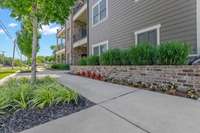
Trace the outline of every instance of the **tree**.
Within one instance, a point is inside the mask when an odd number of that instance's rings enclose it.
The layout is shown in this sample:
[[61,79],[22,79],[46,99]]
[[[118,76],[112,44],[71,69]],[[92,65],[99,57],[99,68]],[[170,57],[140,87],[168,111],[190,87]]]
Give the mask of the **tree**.
[[32,26],[32,30],[33,34],[32,41],[32,72],[31,76],[32,82],[35,82],[36,78],[36,55],[38,38],[38,28],[41,27],[42,24],[47,24],[55,22],[58,23],[64,24],[65,20],[69,15],[71,10],[71,8],[74,4],[74,2],[75,0],[44,0],[0,0],[0,6],[5,8],[9,8],[11,11],[11,16],[12,16],[19,20],[22,20],[23,17],[26,17],[31,20],[33,28]]
[[56,45],[52,45],[51,47],[50,45],[50,49],[54,52],[52,53],[55,54],[57,50],[57,46]]
[[21,53],[29,59],[31,58],[32,54],[32,39],[33,35],[32,30],[32,25],[29,19],[28,21],[25,17],[22,21],[23,21],[22,24],[22,26],[20,27],[22,27],[20,32],[17,33],[17,44],[19,48]]
[[53,63],[55,60],[55,56],[46,56],[45,59],[47,62],[48,63]]
[[57,45],[54,45],[50,46],[51,51],[52,49],[53,54],[52,58],[53,56],[52,61],[54,61],[56,60],[56,52],[58,49]]
[[37,63],[41,64],[46,63],[45,57],[43,56],[37,56]]

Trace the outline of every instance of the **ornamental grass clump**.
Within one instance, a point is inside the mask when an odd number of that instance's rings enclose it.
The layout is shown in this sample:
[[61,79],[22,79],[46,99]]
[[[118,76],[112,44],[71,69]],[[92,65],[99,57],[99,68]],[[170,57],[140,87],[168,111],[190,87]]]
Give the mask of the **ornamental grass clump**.
[[121,61],[121,50],[119,49],[111,49],[110,52],[110,65],[121,65],[122,64]]
[[121,61],[121,65],[131,65],[131,55],[130,57],[131,53],[130,55],[130,49],[123,49],[125,50],[121,50],[120,55],[121,60],[120,58]]
[[86,61],[87,65],[91,65],[91,66],[95,65],[99,65],[99,56],[93,55],[95,56],[90,56],[86,58]]
[[86,66],[87,64],[87,58],[85,57],[80,59],[78,64],[81,66]]
[[121,59],[121,50],[119,49],[111,49],[106,52],[101,54],[100,59],[100,64],[103,65],[121,65],[122,64]]
[[50,77],[47,77],[37,80],[35,84],[31,84],[29,79],[25,78],[17,79],[13,79],[9,81],[2,86],[0,86],[0,115],[12,113],[18,110],[26,110],[32,108],[37,108],[42,109],[49,106],[56,104],[63,103],[69,103],[74,102],[72,103],[77,103],[79,97],[77,93],[65,87],[60,84],[54,79]]
[[101,54],[100,59],[100,65],[110,65],[110,51],[108,51],[106,52]]
[[190,52],[190,48],[189,45],[181,42],[175,41],[171,42],[166,42],[161,44],[158,49],[158,61],[160,65],[183,65],[187,63],[188,56]]
[[130,51],[131,64],[134,65],[155,65],[157,61],[156,62],[157,58],[157,48],[154,46],[150,44],[139,44],[135,47],[132,47]]
[[190,46],[186,44],[181,42],[173,41],[172,42],[168,42],[162,43],[160,45],[145,43],[141,43],[136,45],[136,46],[126,49],[110,49],[99,56],[90,56],[86,58],[84,58],[79,61],[79,65],[85,66],[86,65],[137,65],[183,65],[187,63],[187,61],[190,51]]
[[53,64],[51,67],[51,69],[62,70],[69,70],[70,69],[70,65],[68,64]]

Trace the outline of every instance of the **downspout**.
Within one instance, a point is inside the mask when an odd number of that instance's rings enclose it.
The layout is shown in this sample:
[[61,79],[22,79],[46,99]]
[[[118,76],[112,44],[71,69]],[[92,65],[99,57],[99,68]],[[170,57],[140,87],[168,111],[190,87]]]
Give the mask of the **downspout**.
[[70,19],[71,25],[70,24],[71,28],[70,36],[71,42],[71,65],[74,65],[73,60],[74,60],[73,55],[73,31],[74,27],[73,20],[73,10],[72,10],[70,18],[71,20]]
[[200,0],[196,0],[197,4],[196,2],[196,13],[197,19],[196,17],[197,21],[197,55],[200,55]]
[[88,41],[87,46],[87,56],[91,55],[90,54],[90,39],[89,35],[90,37],[89,32],[90,23],[89,16],[90,18],[89,14],[90,16],[89,10],[90,12],[89,1],[90,0],[87,0],[87,43]]

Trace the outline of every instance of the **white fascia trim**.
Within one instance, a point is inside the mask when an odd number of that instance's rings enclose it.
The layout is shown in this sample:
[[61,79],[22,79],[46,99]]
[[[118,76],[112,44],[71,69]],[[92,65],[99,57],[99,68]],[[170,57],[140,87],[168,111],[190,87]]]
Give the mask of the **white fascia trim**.
[[[108,0],[106,0],[106,17],[104,19],[100,20],[100,14],[99,16],[99,20],[95,25],[93,22],[94,22],[93,19],[93,10],[98,4],[99,6],[99,3],[103,0],[98,0],[92,7],[92,24],[92,28],[95,27],[101,23],[103,23],[107,18],[108,20]],[[100,12],[100,6],[98,7],[99,9]]]
[[135,32],[135,45],[139,44],[138,43],[138,36],[137,38],[138,34],[139,34],[153,30],[155,30],[156,28],[157,32],[157,45],[160,45],[160,32],[161,24],[159,24],[157,25],[143,29]]
[[200,0],[197,0],[196,12],[197,16],[197,54],[200,55]]
[[[108,40],[103,42],[102,42],[92,45],[92,55],[94,55],[94,48],[98,46],[105,45],[105,43],[108,51]],[[100,54],[100,47],[99,49],[99,56]]]

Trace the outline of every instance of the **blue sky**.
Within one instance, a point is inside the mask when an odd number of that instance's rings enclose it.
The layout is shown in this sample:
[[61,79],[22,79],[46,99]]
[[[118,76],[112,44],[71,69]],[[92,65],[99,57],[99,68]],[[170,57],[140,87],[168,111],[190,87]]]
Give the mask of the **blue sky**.
[[[51,49],[50,51],[50,46],[56,44],[56,31],[59,27],[59,26],[55,24],[51,24],[49,25],[45,25],[41,31],[42,35],[42,37],[40,40],[40,50],[38,54],[39,55],[47,56],[52,54]],[[16,20],[9,16],[10,14],[10,10],[0,9],[0,20],[3,21],[3,22],[7,28],[9,32],[12,36],[14,38],[16,38],[16,32],[20,30],[20,22],[14,21]],[[13,45],[11,41],[2,30],[0,27],[0,51],[6,51],[6,56],[12,56],[12,53]],[[18,57],[19,57],[17,53],[16,55]]]

